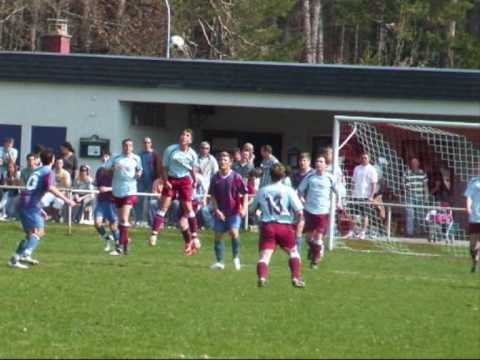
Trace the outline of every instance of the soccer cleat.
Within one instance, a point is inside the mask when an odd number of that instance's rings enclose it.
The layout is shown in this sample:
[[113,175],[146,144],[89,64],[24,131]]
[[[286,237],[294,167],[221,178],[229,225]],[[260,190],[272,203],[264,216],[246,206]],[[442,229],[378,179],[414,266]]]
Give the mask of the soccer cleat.
[[195,236],[192,238],[193,244],[196,250],[199,250],[201,248],[201,244],[200,239],[196,236]]
[[150,238],[149,239],[149,245],[151,246],[155,246],[157,242],[157,235],[155,234],[151,234]]
[[358,234],[357,238],[361,240],[365,240],[366,236],[366,232],[365,231],[361,231],[363,232],[360,232],[360,234]]
[[310,247],[309,246],[307,254],[307,258],[308,260],[312,260],[313,256],[313,253]]
[[267,280],[264,278],[259,278],[257,282],[257,287],[261,288],[266,287]]
[[114,248],[114,241],[112,238],[111,240],[109,236],[105,238],[105,246],[104,250],[105,252],[109,252],[113,250]]
[[225,266],[224,264],[220,262],[217,262],[213,264],[210,267],[210,269],[216,270],[219,269],[217,270],[222,270],[226,267]]
[[471,269],[471,273],[473,273],[480,272],[480,260],[475,260],[473,264]]
[[292,285],[296,288],[303,288],[305,287],[305,283],[303,279],[301,278],[293,278],[292,281]]
[[21,263],[18,260],[14,255],[9,261],[8,264],[10,267],[22,269],[28,269],[28,266]]
[[31,256],[20,256],[19,261],[23,263],[26,263],[30,265],[38,265],[39,263],[39,261],[35,259],[31,258]]
[[233,259],[233,262],[235,270],[239,271],[241,268],[241,266],[240,259],[237,257]]
[[192,256],[194,253],[194,248],[193,241],[189,241],[184,244],[184,255],[187,256]]
[[116,246],[115,249],[112,250],[109,254],[109,255],[116,256],[122,255],[122,251],[120,247]]
[[318,268],[318,261],[313,261],[313,259],[310,263],[310,268],[313,270],[317,270]]

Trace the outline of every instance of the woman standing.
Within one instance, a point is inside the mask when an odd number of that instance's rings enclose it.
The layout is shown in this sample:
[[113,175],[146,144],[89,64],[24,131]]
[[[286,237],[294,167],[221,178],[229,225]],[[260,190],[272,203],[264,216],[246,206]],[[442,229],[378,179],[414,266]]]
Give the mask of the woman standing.
[[71,179],[72,181],[78,177],[78,160],[75,154],[75,152],[70,142],[64,142],[60,147],[61,154],[60,158],[63,159],[64,167],[64,169],[68,171],[70,173]]

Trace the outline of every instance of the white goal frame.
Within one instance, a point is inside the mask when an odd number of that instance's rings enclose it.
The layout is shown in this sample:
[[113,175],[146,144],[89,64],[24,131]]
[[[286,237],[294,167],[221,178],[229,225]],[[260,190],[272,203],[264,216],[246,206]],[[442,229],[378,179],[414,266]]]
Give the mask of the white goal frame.
[[[381,123],[399,124],[404,125],[417,125],[437,127],[450,127],[472,129],[480,131],[480,123],[473,123],[436,120],[405,119],[401,118],[388,118],[382,117],[335,115],[334,117],[332,145],[333,151],[333,162],[332,167],[334,170],[339,162],[339,152],[345,143],[354,135],[355,129],[353,131],[345,141],[344,144],[339,144],[340,140],[341,122],[347,122]],[[332,193],[332,198],[330,210],[329,226],[328,249],[333,250],[336,246],[335,228],[336,220],[336,203],[334,200],[336,195]],[[385,204],[383,205],[402,206],[402,204]],[[453,210],[467,210],[462,208],[450,208]],[[390,232],[388,228],[387,232]]]

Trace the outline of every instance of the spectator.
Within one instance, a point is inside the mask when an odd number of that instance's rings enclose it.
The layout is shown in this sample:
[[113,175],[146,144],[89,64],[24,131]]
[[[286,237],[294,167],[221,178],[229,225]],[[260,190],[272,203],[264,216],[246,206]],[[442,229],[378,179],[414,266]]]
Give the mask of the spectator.
[[255,155],[254,152],[254,145],[248,142],[244,144],[242,148],[242,151],[245,150],[249,152],[249,162],[254,166]]
[[38,144],[34,146],[33,152],[36,156],[36,167],[42,166],[42,164],[40,154],[45,150],[46,150],[45,146],[42,145],[42,144]]
[[452,175],[450,171],[440,165],[435,167],[435,170],[432,175],[433,185],[431,192],[437,202],[450,202],[450,197],[452,189],[452,183],[451,181]]
[[[138,180],[137,178],[137,188],[138,192],[150,192],[159,164],[160,155],[158,153],[153,147],[152,140],[149,136],[143,139],[144,149],[139,155],[143,170],[142,174]],[[150,197],[139,196],[135,207],[135,216],[136,224],[143,226],[151,225],[153,219],[150,215]],[[147,215],[148,221],[145,221],[145,215]]]
[[[51,215],[55,222],[60,222],[64,216],[64,205],[65,203],[62,198],[58,197],[54,194],[48,191],[43,197],[41,201],[43,207],[48,208],[46,212],[50,212]],[[62,188],[71,188],[71,180],[70,173],[64,169],[64,162],[62,158],[55,159],[54,171],[55,181],[55,187]]]
[[[73,222],[78,223],[82,220],[82,216],[87,208],[92,208],[94,200],[94,195],[91,193],[74,193],[73,200],[78,204],[80,204],[80,206],[74,208],[72,213]],[[86,165],[81,165],[79,171],[79,176],[73,182],[73,188],[79,190],[93,190],[93,180],[90,174],[90,168]]]
[[262,176],[262,172],[261,168],[255,168],[250,171],[248,175],[247,184],[248,194],[251,196],[255,195],[259,188],[261,176]]
[[272,147],[269,145],[263,145],[261,148],[262,161],[260,166],[262,170],[262,176],[260,182],[260,188],[268,185],[272,182],[271,179],[270,169],[274,164],[279,163],[278,159],[272,154]]
[[206,141],[201,141],[199,148],[199,159],[198,157],[199,168],[203,178],[204,188],[207,193],[208,193],[212,176],[217,172],[219,168],[218,163],[214,156],[210,155],[210,144]]
[[353,185],[352,196],[354,201],[357,202],[356,207],[362,220],[361,230],[357,237],[360,239],[365,239],[369,223],[369,218],[373,216],[372,205],[366,204],[374,201],[373,197],[376,192],[376,188],[378,180],[377,173],[373,165],[370,164],[369,154],[367,152],[363,152],[360,157],[360,164],[355,167],[354,170],[352,180]]
[[64,142],[60,147],[61,154],[60,158],[64,159],[63,160],[64,165],[64,169],[69,172],[72,182],[78,175],[78,171],[77,173],[78,165],[78,160],[75,154],[75,152],[70,142]]
[[[19,189],[8,189],[3,191],[2,197],[0,201],[0,220],[15,217],[16,202],[18,198],[19,193]],[[6,166],[6,171],[0,175],[0,185],[17,186],[21,185],[20,179],[20,175],[17,169],[17,167],[14,161],[10,160]]]
[[421,214],[421,209],[415,207],[424,204],[428,199],[428,179],[426,174],[420,167],[420,162],[418,158],[412,158],[410,162],[410,167],[404,175],[404,183],[407,207],[405,208],[406,224],[406,235],[409,237],[413,237],[415,232],[416,225],[416,221],[423,217]]
[[250,154],[249,150],[244,148],[241,152],[241,157],[240,161],[237,161],[233,164],[232,169],[241,175],[241,176],[245,183],[247,183],[248,178],[249,174],[254,168],[253,164],[250,161]]
[[27,166],[21,170],[20,177],[21,182],[24,187],[27,183],[28,179],[33,172],[37,167],[38,159],[37,155],[34,153],[29,153],[26,157]]
[[235,147],[232,152],[233,156],[233,161],[236,162],[237,162],[241,160],[241,149],[237,147]]
[[18,150],[13,147],[14,143],[14,139],[9,137],[8,137],[4,139],[2,148],[1,146],[0,149],[0,173],[2,173],[6,171],[8,162],[12,161],[16,163],[18,155]]

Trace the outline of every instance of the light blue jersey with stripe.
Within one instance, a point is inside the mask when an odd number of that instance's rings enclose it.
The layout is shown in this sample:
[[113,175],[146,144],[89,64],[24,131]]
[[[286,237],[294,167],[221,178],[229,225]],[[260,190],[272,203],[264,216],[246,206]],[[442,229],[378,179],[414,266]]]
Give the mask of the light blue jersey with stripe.
[[114,168],[112,184],[112,192],[115,197],[123,197],[137,194],[137,181],[136,174],[138,171],[142,171],[142,166],[140,157],[136,154],[124,155],[126,154],[121,154],[110,159],[106,166],[108,168]]
[[163,164],[167,170],[168,176],[179,178],[185,177],[190,175],[194,167],[198,167],[198,155],[194,150],[190,148],[186,151],[182,151],[177,143],[166,148],[163,155]]
[[294,213],[303,210],[303,206],[294,189],[279,182],[276,183],[265,186],[258,191],[253,201],[252,206],[255,210],[259,206],[261,211],[260,222],[273,222],[287,224],[293,224],[295,219]]
[[314,172],[303,179],[298,188],[298,192],[305,198],[305,210],[312,214],[318,215],[321,214],[328,214],[330,210],[330,195],[332,191],[336,193],[335,182],[335,178],[331,174],[326,172],[322,175]]
[[469,223],[480,223],[480,177],[473,177],[468,183],[464,195],[467,197],[471,198],[472,202],[472,210],[470,215],[469,213]]

